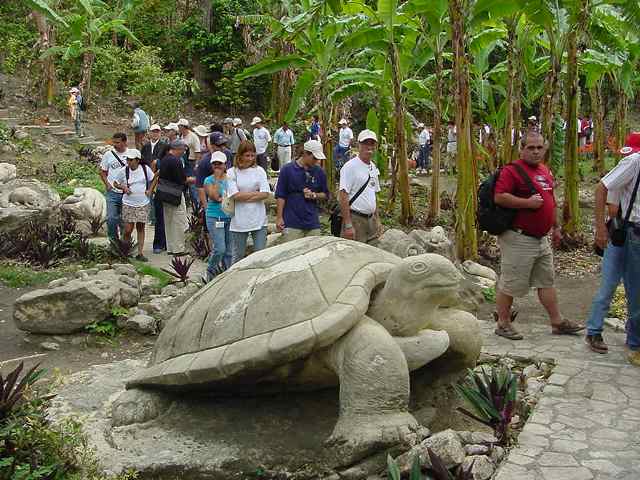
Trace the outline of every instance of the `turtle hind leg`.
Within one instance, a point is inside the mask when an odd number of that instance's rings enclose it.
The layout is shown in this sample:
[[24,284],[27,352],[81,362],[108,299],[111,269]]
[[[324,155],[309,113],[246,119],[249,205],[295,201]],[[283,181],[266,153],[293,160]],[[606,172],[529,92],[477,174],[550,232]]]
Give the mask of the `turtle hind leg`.
[[131,389],[123,392],[113,403],[111,409],[112,426],[114,427],[146,422],[156,418],[168,410],[171,404],[170,398],[163,393],[152,391],[136,389]]
[[327,444],[337,447],[345,463],[352,463],[377,451],[398,444],[413,444],[419,440],[421,427],[408,410],[410,388],[408,366],[403,352],[386,329],[368,317],[364,317],[349,333],[339,340],[328,350],[330,366],[334,369],[340,380],[340,406],[339,419]]

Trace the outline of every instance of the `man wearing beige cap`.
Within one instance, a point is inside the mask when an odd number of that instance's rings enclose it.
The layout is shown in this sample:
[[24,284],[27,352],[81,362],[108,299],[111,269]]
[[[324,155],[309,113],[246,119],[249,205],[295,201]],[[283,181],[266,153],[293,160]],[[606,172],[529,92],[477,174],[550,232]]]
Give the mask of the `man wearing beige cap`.
[[295,161],[287,163],[281,167],[275,194],[277,201],[277,211],[276,226],[278,230],[283,232],[283,240],[287,241],[310,236],[320,236],[319,207],[318,202],[327,199],[329,194],[326,176],[321,167],[317,165],[319,160],[326,160],[321,143],[316,140],[310,140],[303,144],[303,155]]
[[159,124],[152,124],[149,130],[149,139],[142,147],[141,151],[142,159],[142,163],[153,168],[154,163],[157,163],[157,160],[163,157],[168,152],[168,143],[161,138],[162,134],[162,130]]
[[380,225],[376,201],[376,193],[380,191],[379,176],[379,171],[372,159],[377,149],[377,135],[372,131],[367,129],[360,132],[358,136],[358,155],[347,162],[340,170],[340,183],[339,200],[343,222],[342,229],[342,237],[366,243],[375,243],[380,234]]

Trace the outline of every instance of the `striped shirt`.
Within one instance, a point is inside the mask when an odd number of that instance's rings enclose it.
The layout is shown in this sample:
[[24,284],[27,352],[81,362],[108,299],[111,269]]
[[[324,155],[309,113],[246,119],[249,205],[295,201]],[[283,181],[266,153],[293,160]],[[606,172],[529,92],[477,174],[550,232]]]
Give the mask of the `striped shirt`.
[[[623,158],[613,170],[603,177],[601,181],[608,190],[619,190],[620,194],[621,212],[624,219],[626,216],[629,206],[633,190],[637,179],[640,174],[640,153],[636,153]],[[635,223],[640,223],[640,191],[636,197],[629,221]]]

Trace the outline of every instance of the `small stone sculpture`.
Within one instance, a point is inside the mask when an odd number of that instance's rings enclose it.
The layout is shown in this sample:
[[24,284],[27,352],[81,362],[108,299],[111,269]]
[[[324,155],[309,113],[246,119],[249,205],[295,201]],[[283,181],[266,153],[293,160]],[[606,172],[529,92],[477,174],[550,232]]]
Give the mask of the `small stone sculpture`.
[[454,310],[438,310],[439,304],[457,295],[461,274],[449,260],[432,253],[402,259],[372,246],[334,237],[313,237],[298,240],[257,252],[238,263],[194,295],[172,318],[158,338],[148,368],[137,374],[113,405],[112,420],[114,426],[147,421],[161,414],[167,398],[157,390],[215,392],[265,392],[277,386],[305,390],[340,384],[340,416],[329,440],[352,458],[392,444],[418,440],[419,424],[408,411],[410,370],[418,369],[443,354],[450,345],[447,331],[428,330],[424,326],[434,317],[451,314]]

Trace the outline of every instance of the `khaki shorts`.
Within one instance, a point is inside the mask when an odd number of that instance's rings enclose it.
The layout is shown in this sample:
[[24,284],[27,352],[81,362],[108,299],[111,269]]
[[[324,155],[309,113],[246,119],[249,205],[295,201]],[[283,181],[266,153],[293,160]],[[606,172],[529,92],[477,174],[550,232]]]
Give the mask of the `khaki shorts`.
[[501,253],[501,273],[498,285],[499,290],[512,297],[521,297],[526,296],[530,288],[549,288],[554,286],[554,278],[553,255],[549,240],[546,236],[541,239],[526,236],[511,230],[508,230],[497,238]]
[[305,230],[288,227],[284,229],[281,243],[299,239],[311,236],[320,236],[321,232],[320,229]]
[[368,218],[356,214],[352,212],[351,218],[354,231],[354,240],[364,243],[375,244],[376,243],[380,233],[380,227],[377,215],[374,215]]

